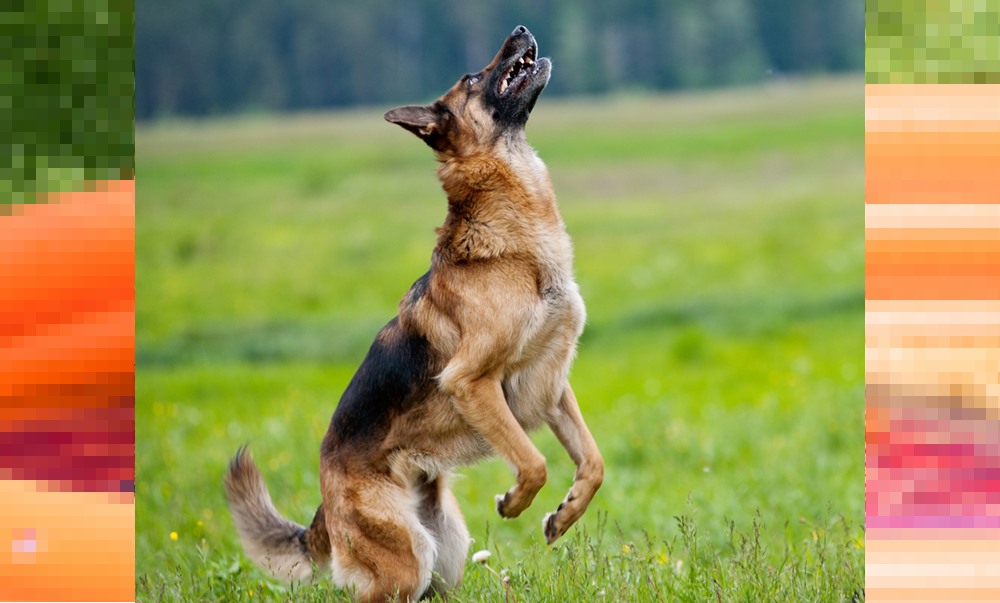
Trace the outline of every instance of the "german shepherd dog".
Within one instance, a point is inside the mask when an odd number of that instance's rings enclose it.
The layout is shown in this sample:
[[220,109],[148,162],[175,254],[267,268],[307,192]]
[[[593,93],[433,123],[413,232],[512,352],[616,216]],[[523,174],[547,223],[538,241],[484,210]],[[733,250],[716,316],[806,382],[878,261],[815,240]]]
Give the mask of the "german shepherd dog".
[[451,590],[461,581],[471,539],[449,484],[452,471],[497,452],[516,472],[516,484],[494,501],[502,518],[519,517],[548,478],[545,459],[526,434],[545,422],[553,431],[577,466],[574,482],[562,504],[542,520],[546,542],[552,543],[582,516],[603,480],[603,460],[581,414],[567,377],[585,319],[584,306],[573,275],[571,242],[560,216],[547,169],[526,140],[525,123],[552,71],[550,59],[537,57],[537,43],[525,27],[519,25],[506,40],[494,59],[478,73],[465,75],[437,101],[425,106],[403,106],[386,112],[385,119],[414,133],[433,149],[440,164],[438,174],[448,198],[448,215],[439,229],[429,271],[414,283],[399,304],[399,313],[380,332],[339,402],[319,451],[322,500],[309,529],[293,523],[276,512],[257,466],[243,447],[230,462],[225,482],[231,513],[248,556],[277,578],[307,580],[316,568],[329,570],[336,586],[352,590],[359,601],[412,600]]

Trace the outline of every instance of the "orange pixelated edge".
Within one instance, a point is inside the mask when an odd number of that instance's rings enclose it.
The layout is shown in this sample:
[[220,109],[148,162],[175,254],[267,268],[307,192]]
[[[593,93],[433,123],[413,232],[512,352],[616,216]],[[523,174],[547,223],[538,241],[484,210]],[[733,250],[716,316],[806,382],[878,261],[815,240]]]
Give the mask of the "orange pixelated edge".
[[866,601],[948,601],[1000,601],[1000,382],[1000,137],[1000,85],[866,85]]
[[49,194],[46,203],[10,207],[0,215],[0,330],[0,600],[35,601],[134,601],[135,422],[134,381],[135,259],[134,180],[90,182],[84,191]]

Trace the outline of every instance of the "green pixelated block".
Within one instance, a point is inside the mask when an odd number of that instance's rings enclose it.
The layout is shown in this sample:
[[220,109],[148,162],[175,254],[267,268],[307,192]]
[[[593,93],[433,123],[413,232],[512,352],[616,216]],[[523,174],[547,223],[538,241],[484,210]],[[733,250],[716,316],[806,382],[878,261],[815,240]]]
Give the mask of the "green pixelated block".
[[132,178],[134,162],[134,0],[49,0],[9,2],[0,13],[0,117],[5,125],[0,136],[0,177],[6,182],[0,192],[0,203],[30,203],[45,199],[45,193],[82,189],[87,180]]
[[866,83],[1000,83],[1000,0],[951,0],[929,1],[882,0],[866,2]]

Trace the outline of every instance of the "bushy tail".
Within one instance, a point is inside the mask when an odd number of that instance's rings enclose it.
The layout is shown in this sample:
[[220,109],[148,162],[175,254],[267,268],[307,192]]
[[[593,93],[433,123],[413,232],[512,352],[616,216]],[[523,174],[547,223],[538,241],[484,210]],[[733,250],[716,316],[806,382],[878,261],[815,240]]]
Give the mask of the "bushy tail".
[[229,465],[225,478],[225,487],[231,514],[247,556],[259,566],[276,578],[287,580],[309,580],[313,574],[313,565],[322,566],[329,558],[329,544],[321,506],[311,527],[308,529],[281,516],[274,506],[262,476],[245,446],[239,449]]

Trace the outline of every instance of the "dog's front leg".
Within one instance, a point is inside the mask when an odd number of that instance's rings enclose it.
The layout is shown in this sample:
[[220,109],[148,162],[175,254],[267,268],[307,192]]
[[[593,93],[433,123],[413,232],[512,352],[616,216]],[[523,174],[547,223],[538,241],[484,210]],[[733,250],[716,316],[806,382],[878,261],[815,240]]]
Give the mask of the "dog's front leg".
[[515,518],[530,505],[547,478],[546,459],[537,449],[511,412],[506,402],[499,378],[491,376],[475,376],[460,363],[453,360],[439,378],[442,389],[451,395],[456,408],[461,415],[511,466],[516,472],[516,484],[504,494],[496,496],[496,507],[500,515],[506,518]]
[[550,427],[577,466],[574,482],[566,497],[555,512],[547,514],[543,520],[543,530],[546,540],[550,544],[565,533],[567,529],[581,517],[602,483],[604,474],[604,463],[596,444],[583,418],[573,391],[568,382],[556,408],[547,420]]

